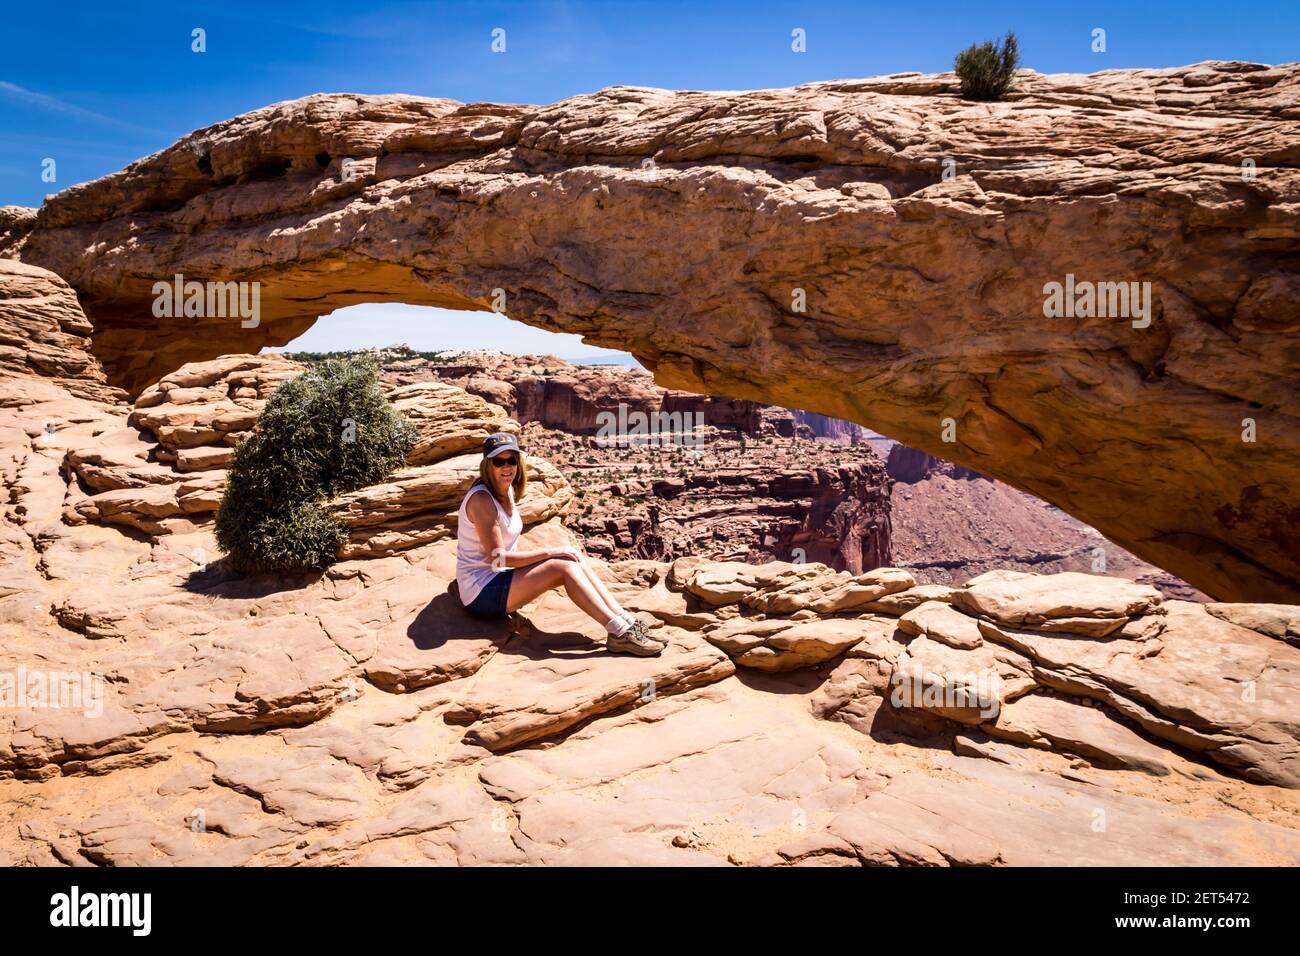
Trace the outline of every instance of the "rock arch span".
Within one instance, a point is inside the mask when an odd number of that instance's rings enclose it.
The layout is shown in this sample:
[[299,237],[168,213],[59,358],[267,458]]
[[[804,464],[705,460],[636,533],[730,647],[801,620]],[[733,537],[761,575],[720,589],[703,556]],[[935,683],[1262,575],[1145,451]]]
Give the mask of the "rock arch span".
[[[96,329],[93,347],[115,383],[135,392],[182,362],[288,342],[333,308],[381,300],[483,311],[499,288],[514,319],[635,353],[663,385],[790,406],[852,420],[1047,499],[1220,599],[1300,602],[1300,388],[1300,67],[1216,62],[1172,69],[1047,76],[1022,70],[1019,91],[1007,103],[969,104],[957,98],[952,74],[828,82],[785,89],[708,94],[618,86],[539,108],[396,96],[319,95],[271,106],[196,132],[113,175],[60,192],[39,210],[0,210],[0,254],[56,270],[77,290]],[[153,318],[151,286],[178,273],[189,279],[261,282],[261,322]],[[1154,314],[1144,328],[1126,316],[1044,317],[1044,285],[1069,277],[1092,282],[1150,282]],[[1249,418],[1257,440],[1241,440]]]

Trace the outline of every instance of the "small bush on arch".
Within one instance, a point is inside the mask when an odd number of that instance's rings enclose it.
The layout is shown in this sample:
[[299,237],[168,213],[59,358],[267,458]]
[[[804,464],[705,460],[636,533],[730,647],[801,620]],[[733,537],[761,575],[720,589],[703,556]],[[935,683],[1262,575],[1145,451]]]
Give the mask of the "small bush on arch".
[[956,56],[954,68],[961,85],[961,97],[976,101],[1000,101],[1013,86],[1015,72],[1019,65],[1018,45],[1014,33],[1009,31],[1000,46],[992,41],[970,46]]

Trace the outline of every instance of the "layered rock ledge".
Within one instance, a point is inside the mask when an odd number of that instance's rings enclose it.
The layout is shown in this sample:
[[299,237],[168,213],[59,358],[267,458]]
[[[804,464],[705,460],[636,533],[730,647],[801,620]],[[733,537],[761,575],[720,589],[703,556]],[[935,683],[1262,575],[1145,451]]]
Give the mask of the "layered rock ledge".
[[[87,521],[129,527],[152,536],[190,533],[208,526],[220,506],[235,445],[252,430],[267,399],[280,383],[302,373],[306,367],[274,355],[236,355],[184,366],[144,392],[132,405],[125,424],[103,428],[80,444],[55,437],[46,440],[47,448],[67,447],[62,469],[69,482],[63,520],[73,525]],[[459,500],[478,477],[478,451],[485,436],[499,430],[518,432],[520,426],[497,407],[454,386],[432,382],[385,388],[394,407],[416,426],[417,440],[404,466],[383,483],[339,496],[327,505],[349,536],[338,552],[344,558],[391,555],[410,547],[454,536]],[[531,483],[518,505],[527,526],[567,513],[574,497],[570,485],[547,460],[530,455]]]

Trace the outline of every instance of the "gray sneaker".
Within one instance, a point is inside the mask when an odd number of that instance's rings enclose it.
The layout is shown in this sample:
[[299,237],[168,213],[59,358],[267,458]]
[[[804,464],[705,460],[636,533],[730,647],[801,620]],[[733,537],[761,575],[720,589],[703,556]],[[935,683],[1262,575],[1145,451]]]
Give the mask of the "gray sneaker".
[[617,652],[630,653],[640,656],[655,656],[661,653],[665,645],[658,642],[646,636],[642,625],[631,625],[621,635],[607,635],[606,646],[608,651],[612,653]]
[[650,626],[643,619],[633,617],[632,627],[639,629],[642,634],[650,640],[658,643],[666,647],[669,642],[665,639],[657,636],[650,631]]

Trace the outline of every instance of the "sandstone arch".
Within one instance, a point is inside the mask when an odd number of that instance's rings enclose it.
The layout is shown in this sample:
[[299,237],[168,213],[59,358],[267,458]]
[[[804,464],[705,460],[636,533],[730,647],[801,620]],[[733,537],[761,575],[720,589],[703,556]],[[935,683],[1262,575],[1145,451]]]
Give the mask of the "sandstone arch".
[[[1300,601],[1300,509],[1293,486],[1300,463],[1296,370],[1300,363],[1300,67],[1215,62],[1174,69],[1049,76],[1022,71],[1019,93],[1003,104],[965,104],[950,75],[905,75],[736,94],[615,87],[541,108],[390,96],[320,95],[278,104],[202,130],[112,176],[63,191],[38,210],[0,209],[0,254],[56,270],[77,290],[95,327],[94,348],[114,383],[136,392],[181,362],[290,341],[322,314],[353,302],[392,301],[481,310],[501,287],[512,318],[636,353],[663,385],[787,405],[856,421],[1055,502],[1127,548],[1224,600]],[[153,319],[151,285],[178,272],[189,278],[262,282],[262,325]],[[1157,314],[1144,330],[1124,318],[1043,318],[1043,285],[1069,275],[1094,281],[1150,281]],[[807,312],[791,311],[794,289],[806,291]],[[1240,440],[1246,418],[1256,421],[1257,442]],[[956,423],[956,443],[940,440],[943,420]],[[942,159],[954,159],[956,177],[941,179]]]

